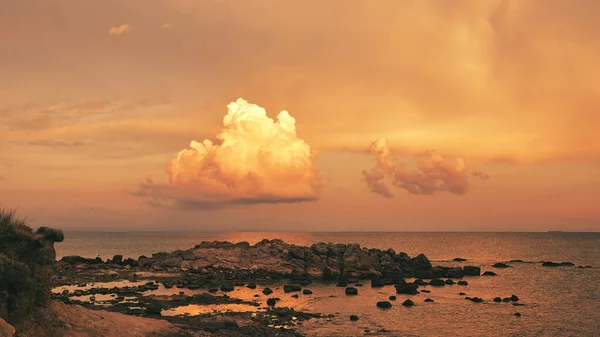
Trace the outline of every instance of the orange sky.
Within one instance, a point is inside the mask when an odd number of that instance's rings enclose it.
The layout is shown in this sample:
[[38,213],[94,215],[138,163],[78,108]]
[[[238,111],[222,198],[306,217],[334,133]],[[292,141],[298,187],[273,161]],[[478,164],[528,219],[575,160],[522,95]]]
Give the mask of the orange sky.
[[[329,1],[149,0],[119,1],[0,1],[0,205],[16,208],[36,226],[44,224],[68,229],[127,230],[378,230],[400,231],[463,230],[559,230],[600,231],[600,74],[600,21],[600,2],[592,0],[438,1],[417,0]],[[274,122],[250,116],[256,128],[244,135],[240,126],[222,124],[230,103],[240,98],[264,108]],[[186,161],[173,164],[172,159],[193,140],[214,142],[211,154],[189,151]],[[384,136],[393,161],[376,164],[377,154],[369,154],[369,145]],[[292,132],[276,123],[280,110],[287,110],[296,122]],[[216,137],[225,130],[232,137],[226,145]],[[384,182],[389,194],[373,188],[374,181]],[[422,156],[433,149],[436,155]]]

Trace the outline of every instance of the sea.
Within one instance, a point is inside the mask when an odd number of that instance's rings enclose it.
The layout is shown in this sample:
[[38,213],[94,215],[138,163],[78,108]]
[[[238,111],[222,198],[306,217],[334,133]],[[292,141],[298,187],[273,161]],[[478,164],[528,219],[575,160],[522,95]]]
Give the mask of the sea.
[[[335,316],[327,319],[313,319],[296,328],[307,336],[588,336],[600,336],[600,233],[548,232],[525,233],[397,232],[337,232],[333,233],[285,232],[144,232],[119,233],[99,232],[66,232],[64,242],[56,244],[57,259],[69,255],[110,258],[118,254],[128,257],[150,256],[157,252],[191,248],[203,241],[223,241],[256,243],[264,239],[281,239],[287,243],[308,246],[318,242],[357,243],[364,247],[386,249],[390,248],[415,256],[421,252],[431,260],[433,265],[452,266],[476,265],[481,267],[482,271],[495,271],[497,276],[465,277],[468,286],[450,285],[442,287],[424,287],[432,292],[413,295],[396,295],[393,287],[371,288],[368,283],[359,288],[359,296],[346,296],[343,288],[325,284],[310,285],[313,295],[295,300],[286,298],[285,303],[295,309]],[[492,302],[493,297],[509,297],[514,294],[519,297],[518,305]],[[572,262],[576,266],[542,267],[541,261]],[[253,295],[246,288],[241,288],[228,295],[244,297]],[[376,307],[376,301],[389,300],[393,308],[383,310]],[[491,266],[497,262],[507,262],[511,267],[500,270]],[[466,296],[484,298],[484,303],[475,303],[465,299]],[[417,305],[404,308],[400,303],[409,298]],[[359,315],[359,321],[349,321],[349,315]],[[456,257],[465,258],[466,262],[453,262]],[[523,260],[523,263],[510,263],[509,260]],[[388,299],[392,295],[398,297],[394,302]],[[424,302],[427,297],[435,302]],[[278,296],[291,296],[282,292]]]

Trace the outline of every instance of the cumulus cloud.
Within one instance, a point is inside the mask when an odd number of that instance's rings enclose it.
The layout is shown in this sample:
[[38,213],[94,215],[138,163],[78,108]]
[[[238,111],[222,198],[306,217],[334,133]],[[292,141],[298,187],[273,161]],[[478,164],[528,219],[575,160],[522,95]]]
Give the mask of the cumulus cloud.
[[135,194],[145,198],[152,206],[157,206],[204,210],[221,208],[236,205],[291,203],[317,200],[323,182],[313,163],[314,153],[309,145],[297,136],[294,118],[285,110],[278,114],[275,121],[267,116],[265,109],[241,98],[227,106],[228,111],[223,120],[224,127],[216,137],[222,144],[215,144],[210,140],[192,141],[189,148],[181,151],[165,166],[169,177],[169,184],[157,184],[151,178],[142,183]]
[[120,35],[124,33],[128,32],[131,30],[131,26],[127,24],[123,24],[119,26],[111,27],[108,32],[108,33],[112,35]]
[[[464,158],[460,157],[449,159],[445,158],[433,151],[429,151],[419,158],[414,166],[391,158],[391,154],[386,138],[380,138],[370,145],[369,152],[375,157],[376,165],[369,170],[362,170],[363,177],[370,191],[387,198],[393,198],[394,194],[390,190],[385,181],[388,177],[393,186],[407,191],[412,194],[419,195],[430,195],[445,191],[460,195],[467,192],[469,185],[469,176],[470,172],[468,163]],[[490,177],[480,171],[476,171],[471,174],[486,178]]]

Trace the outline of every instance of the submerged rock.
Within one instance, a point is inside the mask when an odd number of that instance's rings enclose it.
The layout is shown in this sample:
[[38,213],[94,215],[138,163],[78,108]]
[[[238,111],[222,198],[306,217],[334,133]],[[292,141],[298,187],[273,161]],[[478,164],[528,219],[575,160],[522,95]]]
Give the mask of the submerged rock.
[[499,263],[495,263],[492,267],[497,268],[507,268],[510,266],[504,263],[498,262]]

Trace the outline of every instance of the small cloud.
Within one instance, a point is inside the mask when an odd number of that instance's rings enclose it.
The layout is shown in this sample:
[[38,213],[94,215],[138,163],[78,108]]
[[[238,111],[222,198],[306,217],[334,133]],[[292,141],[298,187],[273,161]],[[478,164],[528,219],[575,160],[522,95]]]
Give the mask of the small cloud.
[[111,35],[120,35],[124,33],[128,32],[131,30],[131,26],[127,24],[121,24],[123,25],[113,27],[109,29],[108,33]]
[[161,26],[163,29],[167,29],[172,28],[172,25],[170,23],[166,23]]
[[395,197],[384,182],[384,178],[390,178],[393,186],[407,191],[412,194],[419,195],[432,195],[436,193],[445,191],[459,195],[465,194],[469,186],[469,167],[467,161],[460,157],[448,159],[432,151],[428,152],[420,158],[415,165],[396,161],[390,157],[391,153],[385,138],[381,138],[371,144],[369,152],[373,154],[376,160],[376,166],[369,170],[362,170],[363,177],[371,192],[378,194],[387,198]]

